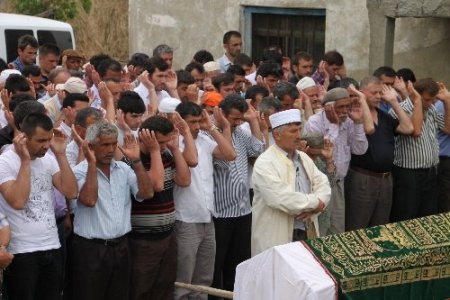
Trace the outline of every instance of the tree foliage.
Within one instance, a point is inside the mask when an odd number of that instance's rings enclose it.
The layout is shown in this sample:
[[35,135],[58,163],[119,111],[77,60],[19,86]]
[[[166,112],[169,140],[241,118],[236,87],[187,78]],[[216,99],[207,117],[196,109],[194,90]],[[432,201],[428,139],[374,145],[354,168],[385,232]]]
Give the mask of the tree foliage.
[[55,19],[67,21],[72,19],[77,16],[78,10],[77,6],[77,2],[80,3],[82,8],[88,13],[92,5],[91,0],[25,0],[12,0],[12,3],[16,11],[19,13],[30,15],[37,15],[48,11],[52,11]]

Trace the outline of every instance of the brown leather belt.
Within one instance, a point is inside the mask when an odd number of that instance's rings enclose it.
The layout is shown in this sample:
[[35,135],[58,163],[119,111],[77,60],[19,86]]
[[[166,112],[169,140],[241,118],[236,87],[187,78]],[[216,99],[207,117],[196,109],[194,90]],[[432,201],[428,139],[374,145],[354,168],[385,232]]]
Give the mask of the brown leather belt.
[[351,169],[357,172],[370,176],[381,178],[386,178],[390,176],[391,174],[391,172],[380,173],[374,172],[358,167],[354,166],[350,166],[350,170]]

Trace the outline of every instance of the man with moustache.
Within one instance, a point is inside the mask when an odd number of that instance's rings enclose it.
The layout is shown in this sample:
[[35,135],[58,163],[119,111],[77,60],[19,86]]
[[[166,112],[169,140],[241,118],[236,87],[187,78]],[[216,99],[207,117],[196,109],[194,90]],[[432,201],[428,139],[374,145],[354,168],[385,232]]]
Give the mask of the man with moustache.
[[301,139],[301,118],[297,109],[291,109],[273,114],[269,117],[275,144],[270,147],[256,160],[253,171],[254,198],[252,211],[253,215],[252,224],[252,256],[256,255],[271,247],[293,241],[294,225],[295,219],[308,220],[313,215],[321,212],[329,202],[331,191],[327,177],[320,171],[306,153],[298,151]]
[[[324,111],[318,113],[311,116],[305,126],[304,130],[304,134],[310,134],[319,133],[332,142],[334,146],[334,151],[333,156],[336,166],[336,173],[337,181],[332,190],[332,196],[330,201],[331,223],[329,233],[332,234],[344,232],[345,228],[345,210],[344,187],[344,179],[348,170],[351,154],[355,154],[362,155],[367,151],[368,143],[365,134],[364,123],[370,122],[373,127],[371,119],[363,107],[367,106],[364,99],[359,98],[358,103],[352,103],[347,89],[338,87],[327,92],[323,99]],[[355,106],[360,105],[362,109]]]
[[148,176],[140,158],[140,152],[139,145],[132,136],[126,137],[124,146],[119,148],[131,163],[131,167],[124,163],[113,159],[117,144],[118,131],[115,125],[102,120],[92,125],[87,129],[86,138],[81,147],[86,159],[73,169],[78,182],[79,192],[74,222],[73,257],[73,267],[74,299],[84,300],[111,299],[123,300],[128,298],[130,274],[131,270],[130,252],[127,235],[131,230],[131,193],[138,202],[153,196],[152,179]]

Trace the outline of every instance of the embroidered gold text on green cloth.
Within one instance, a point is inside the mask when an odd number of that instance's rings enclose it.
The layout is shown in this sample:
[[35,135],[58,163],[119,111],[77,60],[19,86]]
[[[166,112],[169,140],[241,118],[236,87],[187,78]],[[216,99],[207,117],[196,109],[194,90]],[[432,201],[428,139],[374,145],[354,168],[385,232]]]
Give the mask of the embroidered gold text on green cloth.
[[442,299],[450,297],[450,213],[446,213],[402,222],[353,231],[311,240],[304,241],[307,246],[320,262],[336,280],[339,286],[340,297],[348,299]]

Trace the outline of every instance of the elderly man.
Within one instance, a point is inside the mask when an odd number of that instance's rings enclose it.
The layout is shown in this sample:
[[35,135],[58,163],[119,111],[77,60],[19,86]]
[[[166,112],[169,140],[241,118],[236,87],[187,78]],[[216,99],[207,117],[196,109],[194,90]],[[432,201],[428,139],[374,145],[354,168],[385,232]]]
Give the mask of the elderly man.
[[307,220],[312,216],[322,211],[329,202],[331,191],[327,176],[320,172],[308,155],[297,150],[300,144],[301,120],[300,115],[297,109],[292,109],[273,114],[269,117],[275,143],[257,159],[254,166],[253,175],[254,192],[251,247],[253,256],[271,247],[293,241],[294,223],[295,219]]
[[125,163],[113,159],[117,144],[118,131],[115,125],[105,122],[98,122],[88,127],[82,147],[86,160],[77,165],[74,170],[78,182],[79,192],[74,223],[73,257],[74,275],[74,299],[128,299],[131,264],[127,235],[131,230],[131,194],[139,201],[153,196],[151,181],[140,159],[140,149],[138,144],[131,135],[127,138],[124,146],[119,148],[131,163],[131,168]]
[[352,103],[348,91],[343,88],[335,88],[327,92],[323,99],[324,111],[317,113],[310,117],[304,128],[304,134],[310,134],[319,133],[332,142],[334,146],[333,156],[336,166],[336,184],[333,188],[330,206],[331,212],[331,225],[329,231],[330,234],[339,233],[343,232],[345,227],[344,179],[348,171],[351,154],[361,155],[365,153],[368,147],[368,143],[365,134],[371,134],[375,128],[365,99],[362,95],[358,94],[359,99]]

